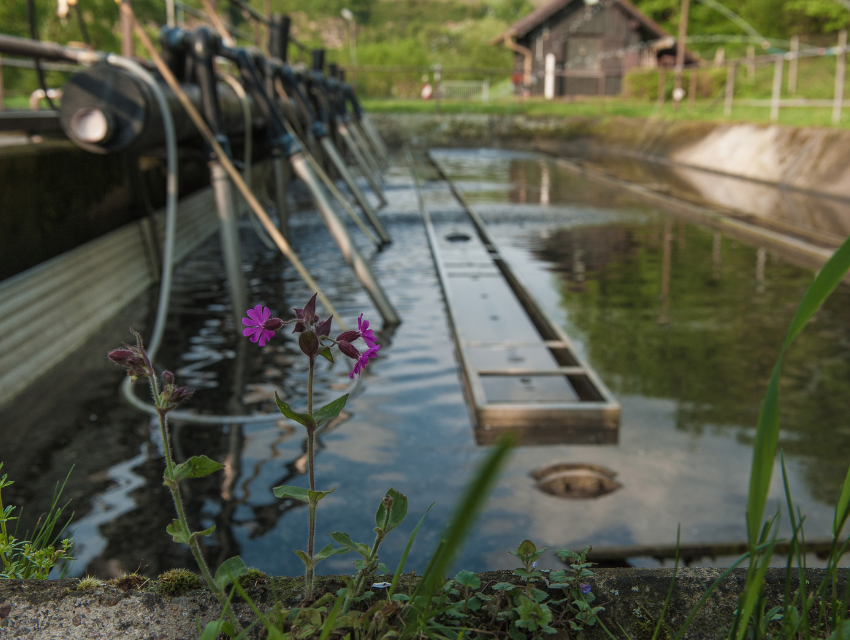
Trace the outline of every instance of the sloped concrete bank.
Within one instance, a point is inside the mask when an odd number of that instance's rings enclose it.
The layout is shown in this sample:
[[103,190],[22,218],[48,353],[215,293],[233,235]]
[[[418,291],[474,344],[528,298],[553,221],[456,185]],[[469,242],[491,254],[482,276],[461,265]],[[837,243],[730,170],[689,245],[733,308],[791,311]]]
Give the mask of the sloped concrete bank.
[[427,147],[454,147],[487,146],[546,151],[554,154],[580,157],[602,153],[632,154],[791,189],[850,200],[850,132],[844,130],[736,123],[679,121],[617,117],[581,118],[510,116],[478,114],[379,114],[370,115],[391,145],[400,145],[404,142]]
[[[169,598],[158,594],[152,582],[152,590],[122,590],[110,585],[90,590],[78,591],[76,579],[55,581],[0,581],[0,638],[37,640],[42,639],[117,639],[162,640],[193,639],[199,637],[198,626],[217,618],[221,608],[208,591],[197,590],[179,597]],[[650,639],[673,578],[673,569],[597,569],[593,578],[588,579],[596,598],[594,604],[606,607],[601,616],[602,623],[619,636],[621,627],[634,640]],[[737,604],[737,598],[744,584],[745,572],[742,568],[730,574],[707,601],[684,637],[696,639],[723,637]],[[678,631],[708,586],[722,573],[722,569],[679,569],[672,600],[663,620],[672,633],[663,632],[660,637],[670,637]],[[273,578],[266,583],[249,589],[249,593],[261,609],[267,609],[279,598],[286,607],[298,606],[301,578]],[[772,606],[781,603],[784,592],[785,569],[771,569],[767,571],[766,594]],[[479,573],[484,588],[502,581],[517,581],[509,572]],[[319,593],[338,590],[342,583],[337,577],[321,577],[318,586]],[[807,574],[809,592],[817,588],[824,576],[824,570],[809,570]],[[241,623],[248,624],[253,618],[246,604],[236,604],[236,611]],[[608,637],[599,627],[588,629],[587,639]],[[838,586],[842,593],[847,579],[847,570],[840,570]],[[265,637],[258,630],[250,637]],[[796,579],[792,584],[792,595],[796,590]]]

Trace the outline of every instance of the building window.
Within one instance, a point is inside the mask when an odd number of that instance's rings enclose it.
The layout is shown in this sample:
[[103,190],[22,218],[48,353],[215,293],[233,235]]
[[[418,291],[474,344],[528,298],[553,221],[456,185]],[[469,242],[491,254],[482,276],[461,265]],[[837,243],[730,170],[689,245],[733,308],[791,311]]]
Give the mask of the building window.
[[565,47],[565,69],[574,69],[597,70],[601,69],[601,61],[599,57],[602,43],[600,38],[592,37],[573,36],[568,38]]

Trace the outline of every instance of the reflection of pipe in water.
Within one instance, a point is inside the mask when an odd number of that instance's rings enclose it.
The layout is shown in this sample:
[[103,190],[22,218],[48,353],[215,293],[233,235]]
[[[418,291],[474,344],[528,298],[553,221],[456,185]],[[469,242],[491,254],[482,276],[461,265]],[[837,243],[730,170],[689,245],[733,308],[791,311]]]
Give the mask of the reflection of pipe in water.
[[714,231],[712,255],[713,265],[713,278],[719,281],[721,273],[721,244],[722,236],[719,231]]
[[546,161],[540,161],[541,172],[540,195],[540,205],[548,205],[550,201],[550,192],[551,180],[549,166]]
[[671,266],[671,246],[673,238],[672,227],[672,221],[669,217],[664,225],[663,245],[662,268],[661,295],[662,309],[658,322],[663,323],[669,322],[669,318],[668,314],[669,308],[669,297]]
[[756,273],[757,289],[757,293],[764,293],[765,289],[765,274],[766,252],[765,248],[761,247],[757,251]]

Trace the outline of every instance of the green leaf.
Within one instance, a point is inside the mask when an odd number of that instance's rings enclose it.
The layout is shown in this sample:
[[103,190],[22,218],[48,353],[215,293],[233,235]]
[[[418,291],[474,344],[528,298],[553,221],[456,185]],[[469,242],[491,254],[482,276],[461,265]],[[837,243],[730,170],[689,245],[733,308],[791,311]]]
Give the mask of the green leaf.
[[408,541],[403,552],[400,560],[395,572],[389,592],[391,596],[395,593],[395,588],[402,573],[409,553],[412,547],[413,543],[424,520],[434,503],[432,503],[425,512],[409,537]]
[[329,362],[334,363],[334,359],[330,348],[327,346],[320,350],[319,355],[323,357],[329,361]]
[[294,550],[294,553],[301,559],[305,566],[309,567],[311,563],[308,555],[306,552],[299,550]]
[[317,428],[325,425],[337,417],[344,407],[350,394],[346,394],[324,406],[313,413],[313,418],[317,427]]
[[[386,528],[384,529],[385,533],[390,531],[398,526],[403,521],[407,514],[408,502],[407,497],[391,487],[387,492],[386,496],[393,498],[389,513],[389,517]],[[386,507],[382,499],[376,514],[375,519],[378,527],[383,528],[387,513]]]
[[510,591],[515,589],[519,589],[520,587],[511,583],[505,582],[501,582],[492,586],[492,589],[496,591]]
[[238,578],[247,574],[248,568],[239,556],[235,556],[225,561],[221,564],[216,572],[214,579],[215,584],[222,590],[228,585]]
[[172,536],[174,542],[185,544],[188,544],[189,540],[179,520],[175,519],[166,529],[167,533]]
[[379,573],[385,575],[390,573],[389,568],[383,563],[379,562],[377,566],[378,570]]
[[279,498],[291,498],[308,504],[310,500],[309,495],[309,490],[299,487],[283,485],[272,489],[274,495]]
[[282,401],[275,391],[275,400],[278,408],[284,416],[304,426],[309,430],[316,429],[316,424],[312,417],[308,414],[297,413],[290,408],[288,404]]
[[223,465],[211,459],[204,455],[199,456],[194,456],[182,463],[175,466],[173,470],[173,474],[174,480],[179,481],[188,478],[197,478],[204,477],[224,468]]
[[369,546],[363,543],[354,542],[347,533],[341,532],[332,532],[330,535],[332,539],[338,543],[343,545],[349,549],[355,551],[365,558],[369,557],[371,550]]
[[307,491],[308,501],[312,503],[316,503],[328,495],[334,492],[335,488],[328,491],[318,491],[320,490],[312,491]]
[[203,632],[199,638],[199,640],[216,640],[221,632],[222,624],[222,620],[215,620],[207,623],[206,627],[204,628]]
[[334,555],[347,553],[351,550],[345,547],[339,548],[334,548],[332,544],[327,544],[324,548],[314,555],[314,564],[315,564]]
[[211,535],[215,530],[216,526],[214,525],[209,528],[205,530],[201,531],[193,532],[190,537],[203,537]]
[[779,434],[779,380],[784,353],[850,269],[850,236],[823,266],[803,298],[789,328],[775,365],[760,411],[754,444],[747,508],[747,523],[750,546],[755,547],[757,542],[771,481]]
[[833,527],[833,536],[837,539],[840,535],[841,531],[845,524],[847,519],[850,514],[850,467],[844,481],[839,499],[836,505]]
[[481,584],[479,577],[473,572],[465,570],[461,570],[454,578],[458,583],[472,589],[479,589]]
[[520,557],[527,557],[536,552],[537,549],[535,544],[531,540],[526,539],[518,546],[517,550],[516,555]]
[[570,560],[574,562],[581,562],[581,556],[578,554],[568,549],[561,549],[557,551],[558,558],[567,563]]

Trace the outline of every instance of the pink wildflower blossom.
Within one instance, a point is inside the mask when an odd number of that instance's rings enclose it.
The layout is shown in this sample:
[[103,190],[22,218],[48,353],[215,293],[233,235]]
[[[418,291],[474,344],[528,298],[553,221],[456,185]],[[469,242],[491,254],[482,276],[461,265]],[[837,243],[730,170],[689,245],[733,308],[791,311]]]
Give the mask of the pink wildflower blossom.
[[361,314],[358,319],[358,330],[361,336],[366,342],[369,347],[376,345],[375,338],[373,330],[369,329],[369,324],[368,320],[364,321],[363,318],[363,314]]
[[253,343],[259,343],[262,348],[274,335],[275,331],[283,325],[283,322],[278,318],[271,317],[271,313],[268,308],[258,304],[252,309],[246,310],[247,317],[242,318],[242,322],[247,328],[243,330],[243,336],[249,337]]
[[377,344],[373,344],[362,354],[359,357],[353,369],[349,374],[349,378],[353,379],[354,375],[358,375],[361,374],[370,358],[375,359],[377,352],[381,346]]

